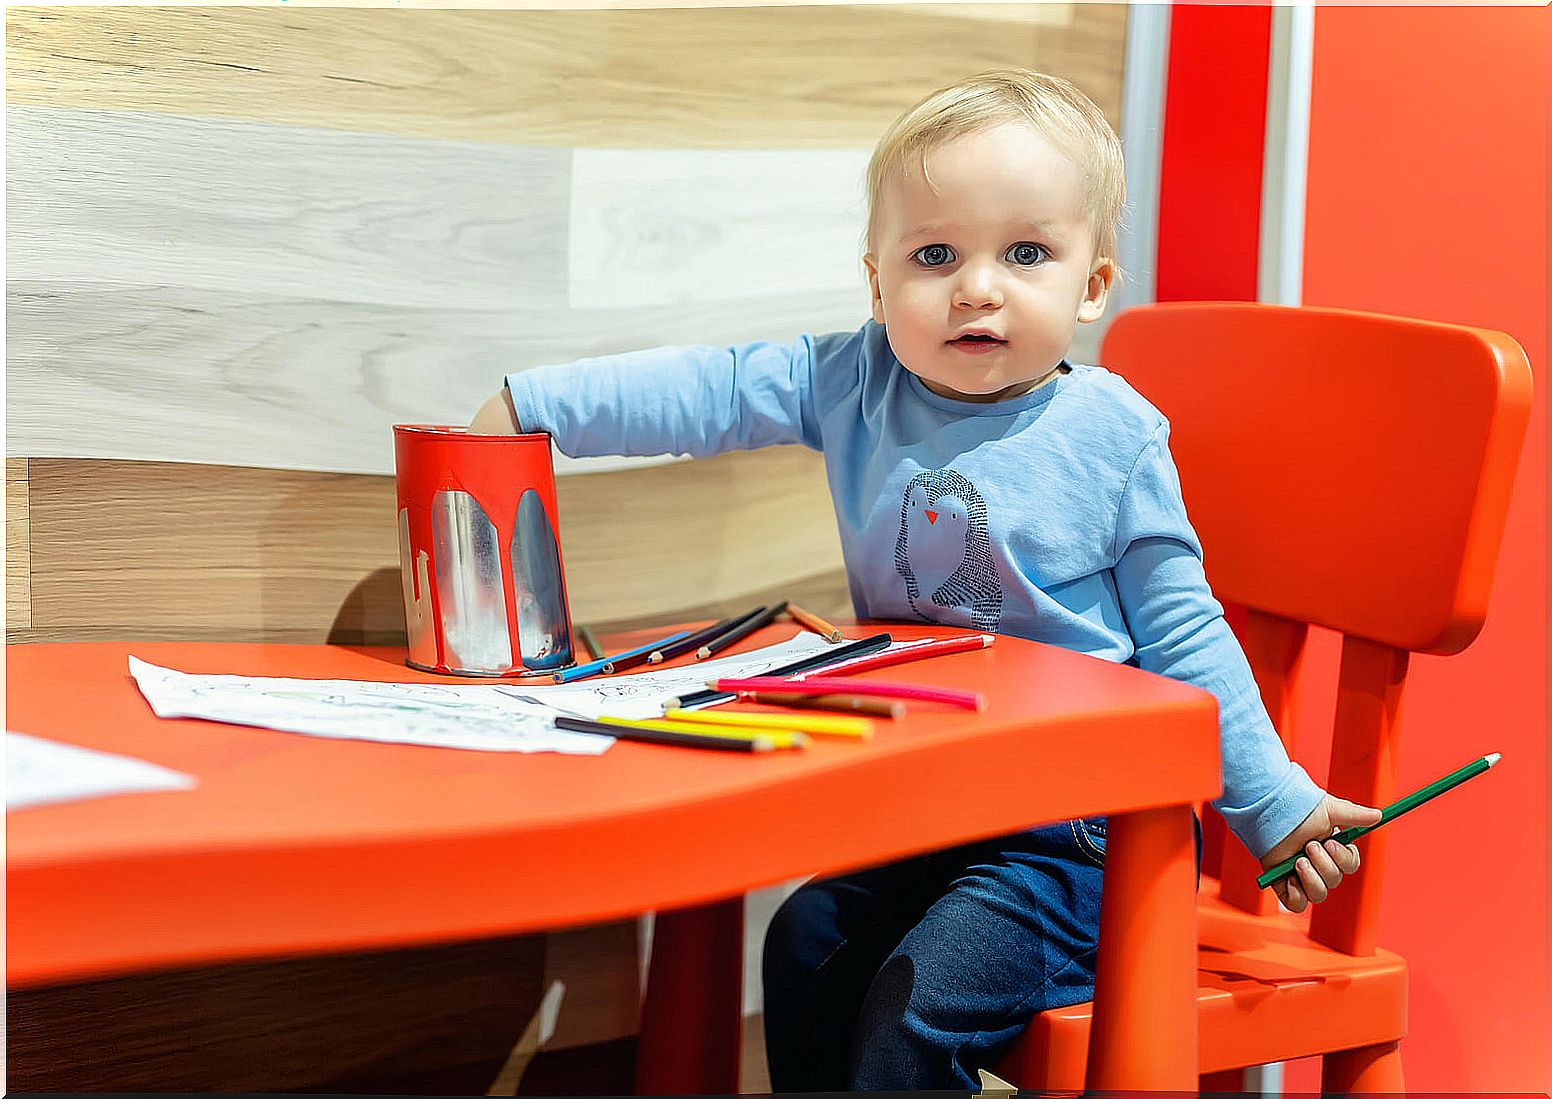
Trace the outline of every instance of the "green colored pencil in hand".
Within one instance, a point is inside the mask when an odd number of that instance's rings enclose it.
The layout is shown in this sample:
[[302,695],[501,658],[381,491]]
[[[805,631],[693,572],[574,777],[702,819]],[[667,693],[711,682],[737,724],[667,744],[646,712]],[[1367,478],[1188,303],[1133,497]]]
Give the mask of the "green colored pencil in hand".
[[[1347,844],[1387,823],[1490,768],[1501,759],[1501,753],[1492,753],[1469,763],[1456,771],[1384,808],[1380,820],[1372,825],[1356,826],[1339,831],[1329,838]],[[1298,860],[1302,855],[1301,851],[1257,876],[1258,888],[1266,888],[1292,873]]]

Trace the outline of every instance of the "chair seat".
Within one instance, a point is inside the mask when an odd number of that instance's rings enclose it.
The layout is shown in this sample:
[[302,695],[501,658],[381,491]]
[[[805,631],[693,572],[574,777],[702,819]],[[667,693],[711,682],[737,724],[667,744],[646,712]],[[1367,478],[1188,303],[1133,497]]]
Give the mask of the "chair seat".
[[[1199,901],[1198,1003],[1200,1015],[1200,1072],[1204,1074],[1398,1040],[1405,1034],[1407,969],[1404,958],[1383,949],[1368,957],[1349,957],[1308,939],[1308,918],[1281,913],[1267,917],[1251,916],[1219,900],[1215,881],[1206,880]],[[999,1067],[1010,1081],[1028,1089],[1081,1090],[1084,1086],[1092,1003],[1040,1013]]]

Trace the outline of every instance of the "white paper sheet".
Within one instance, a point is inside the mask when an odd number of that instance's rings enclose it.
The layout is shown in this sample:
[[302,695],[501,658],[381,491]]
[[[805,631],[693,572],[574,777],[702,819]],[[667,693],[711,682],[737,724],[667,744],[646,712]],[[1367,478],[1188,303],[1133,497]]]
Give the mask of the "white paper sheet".
[[7,730],[5,736],[5,787],[7,812],[26,807],[118,794],[194,788],[198,781],[192,776],[142,760],[78,747]]
[[711,678],[757,675],[830,647],[821,637],[803,631],[787,641],[750,652],[659,671],[598,677],[562,686],[510,679],[484,684],[387,683],[182,673],[129,657],[129,669],[143,695],[159,718],[191,717],[327,737],[491,751],[596,754],[608,749],[614,738],[554,729],[553,718],[563,715],[593,718],[603,714],[624,717],[659,716],[666,701],[703,688]]

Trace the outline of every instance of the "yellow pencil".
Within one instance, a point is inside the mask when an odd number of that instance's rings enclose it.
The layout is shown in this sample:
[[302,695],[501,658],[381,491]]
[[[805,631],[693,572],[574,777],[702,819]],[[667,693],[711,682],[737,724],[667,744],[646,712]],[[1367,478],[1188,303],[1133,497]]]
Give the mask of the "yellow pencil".
[[709,724],[693,724],[688,722],[653,719],[637,720],[603,716],[596,719],[602,724],[730,739],[749,740],[775,748],[806,748],[809,738],[801,731],[759,729],[747,727],[741,729],[716,727]]
[[838,628],[816,615],[797,606],[789,603],[786,608],[787,612],[792,619],[808,629],[821,635],[830,643],[838,643],[843,640],[841,632]]
[[670,709],[663,714],[666,719],[688,724],[701,728],[710,726],[776,730],[783,729],[818,735],[846,736],[867,739],[873,735],[873,722],[865,718],[838,716],[728,712],[713,713],[703,710]]

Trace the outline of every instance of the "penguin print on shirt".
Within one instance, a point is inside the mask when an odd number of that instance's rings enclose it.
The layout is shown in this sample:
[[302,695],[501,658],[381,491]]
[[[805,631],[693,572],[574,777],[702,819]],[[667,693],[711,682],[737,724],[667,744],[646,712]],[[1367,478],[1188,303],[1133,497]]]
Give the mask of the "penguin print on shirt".
[[1003,593],[989,544],[987,509],[982,496],[972,483],[952,469],[919,472],[906,486],[895,552],[896,567],[904,580],[911,609],[924,620],[994,632],[1000,623]]

